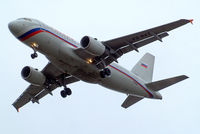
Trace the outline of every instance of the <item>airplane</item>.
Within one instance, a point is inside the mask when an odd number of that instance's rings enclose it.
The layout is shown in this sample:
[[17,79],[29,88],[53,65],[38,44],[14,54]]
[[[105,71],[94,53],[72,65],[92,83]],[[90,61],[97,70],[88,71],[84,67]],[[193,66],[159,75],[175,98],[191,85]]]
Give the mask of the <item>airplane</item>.
[[139,53],[138,48],[142,47],[157,40],[161,42],[163,38],[169,35],[168,32],[183,25],[194,22],[192,20],[180,19],[180,20],[139,32],[121,37],[105,41],[100,41],[95,38],[88,36],[84,36],[80,41],[80,43],[60,32],[38,20],[30,18],[19,18],[19,19],[12,21],[7,25],[12,34],[20,41],[25,44],[33,50],[31,56],[32,60],[38,56],[37,51],[44,55],[45,55],[49,62],[41,71],[35,68],[28,66],[24,67],[21,72],[22,78],[31,84],[26,89],[16,100],[12,105],[19,111],[20,108],[31,101],[39,104],[39,100],[48,94],[53,95],[52,91],[59,87],[65,87],[60,93],[63,98],[64,98],[72,94],[71,90],[67,85],[80,81],[97,84],[107,88],[127,95],[127,97],[121,106],[127,108],[144,98],[157,99],[163,99],[159,91],[165,88],[188,78],[186,75],[182,75],[162,80],[152,82],[155,56],[147,52],[136,64],[131,71],[124,68],[118,64],[118,60],[122,55],[134,50]]

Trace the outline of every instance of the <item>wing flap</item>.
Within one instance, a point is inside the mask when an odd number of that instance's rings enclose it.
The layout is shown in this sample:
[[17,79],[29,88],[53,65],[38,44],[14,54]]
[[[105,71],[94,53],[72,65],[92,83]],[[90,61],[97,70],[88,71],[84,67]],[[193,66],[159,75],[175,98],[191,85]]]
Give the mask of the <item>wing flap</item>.
[[108,46],[115,50],[116,50],[124,46],[125,45],[127,45],[127,42],[132,44],[133,43],[146,39],[150,37],[154,37],[155,35],[159,35],[160,33],[167,32],[179,27],[188,23],[190,23],[190,20],[182,19],[180,20],[163,25],[146,30],[136,33],[121,37],[106,41],[104,43]]
[[[56,84],[52,85],[48,88],[50,89],[43,89],[38,95],[34,96],[39,100],[48,94],[53,94],[51,92],[58,87],[58,85],[54,85]],[[68,84],[70,84],[78,81],[80,80],[74,77],[71,76],[66,78],[64,83],[67,85]]]
[[[133,50],[135,50],[146,45],[147,44],[151,43],[157,40],[158,40],[158,38],[154,36],[151,37],[132,44],[124,46],[125,47],[120,48],[120,49],[123,53],[124,54],[129,52]],[[161,39],[169,35],[167,32],[163,32],[165,33],[162,33],[158,35],[159,39]]]
[[134,104],[143,99],[143,98],[138,97],[129,95],[126,99],[121,106],[124,108],[127,108]]
[[38,94],[38,91],[40,91],[44,88],[40,87],[39,87],[31,85],[16,99],[16,100],[12,105],[17,109],[18,109],[26,104],[30,101],[31,101],[32,97],[34,97],[37,92]]
[[[32,85],[28,86],[26,90],[20,95],[12,105],[18,110],[18,109],[26,104],[31,101],[34,103],[35,102],[39,103],[39,100],[44,97],[44,96],[48,94],[52,94],[51,92],[55,89],[60,86],[59,84],[55,82],[56,83],[52,84],[46,90],[45,86],[38,86]],[[53,65],[54,64],[48,63],[44,68],[42,71],[42,72],[48,79],[55,80],[59,80],[60,78],[64,73]],[[70,75],[65,74],[64,84],[69,84],[75,82],[80,80]]]

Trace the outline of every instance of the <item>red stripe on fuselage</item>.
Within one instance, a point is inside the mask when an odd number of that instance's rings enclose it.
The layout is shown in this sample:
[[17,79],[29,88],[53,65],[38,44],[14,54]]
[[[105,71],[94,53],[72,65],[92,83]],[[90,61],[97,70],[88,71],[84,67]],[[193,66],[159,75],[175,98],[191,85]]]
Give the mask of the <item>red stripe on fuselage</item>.
[[146,93],[152,98],[153,98],[153,95],[144,87],[138,82],[136,81],[138,80],[136,80],[127,74],[118,69],[111,65],[107,65],[119,72],[123,74],[137,83],[137,85],[138,85],[145,90]]
[[78,47],[72,44],[73,43],[68,42],[60,37],[56,35],[55,34],[48,31],[43,31],[46,32],[58,38],[68,44],[74,47],[75,48],[76,48]]
[[37,30],[39,31],[36,31],[32,33],[31,33],[23,38],[19,40],[23,41],[39,33],[44,32],[41,30]]
[[68,44],[75,48],[76,48],[78,47],[73,44],[67,41],[56,35],[55,34],[48,31],[44,29],[45,30],[39,29],[41,30],[38,30],[29,34],[23,38],[20,39],[21,42],[22,40],[22,42],[37,34],[43,32],[49,33],[50,34],[54,36]]

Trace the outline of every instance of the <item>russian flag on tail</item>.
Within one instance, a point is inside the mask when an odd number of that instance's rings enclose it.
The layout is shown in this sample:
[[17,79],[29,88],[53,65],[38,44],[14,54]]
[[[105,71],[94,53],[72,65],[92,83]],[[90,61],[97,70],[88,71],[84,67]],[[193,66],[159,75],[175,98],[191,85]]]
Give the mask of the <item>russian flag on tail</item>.
[[146,64],[142,63],[141,62],[141,67],[144,67],[146,69],[148,66]]

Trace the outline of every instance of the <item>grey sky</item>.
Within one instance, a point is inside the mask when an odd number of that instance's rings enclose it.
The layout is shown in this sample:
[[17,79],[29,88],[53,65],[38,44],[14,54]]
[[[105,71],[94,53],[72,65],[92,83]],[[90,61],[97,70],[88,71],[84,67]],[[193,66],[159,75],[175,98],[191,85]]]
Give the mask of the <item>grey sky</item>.
[[[200,88],[198,87],[199,79],[200,55],[199,51],[200,47],[200,27],[199,10],[200,0],[194,0],[125,0],[121,1],[117,0],[101,0],[97,1],[93,0],[75,0],[71,1],[67,0],[61,0],[57,1],[49,0],[3,0],[0,6],[1,19],[0,23],[1,51],[0,55],[1,59],[1,83],[0,104],[1,108],[0,121],[0,133],[18,133],[22,134],[47,133],[51,134],[56,133],[67,133],[78,134],[82,133],[89,134],[96,134],[113,133],[117,134],[126,133],[126,134],[139,133],[169,134],[170,133],[195,134],[200,133]],[[120,106],[126,97],[125,95],[104,88],[99,86],[80,82],[70,85],[70,87],[73,91],[73,95],[68,98],[64,99],[60,97],[60,88],[53,92],[53,97],[49,95],[40,101],[40,105],[30,103],[21,109],[18,114],[11,104],[23,91],[29,85],[20,77],[20,72],[23,67],[27,65],[42,69],[48,61],[41,55],[33,61],[30,57],[32,50],[21,43],[9,32],[7,24],[11,21],[21,17],[28,17],[38,19],[79,41],[85,35],[89,35],[100,40],[106,40],[132,33],[163,24],[183,18],[188,19],[194,19],[194,25],[189,24],[169,33],[171,35],[164,39],[164,43],[156,42],[144,47],[140,49],[140,53],[132,52],[123,56],[119,61],[121,65],[130,70],[139,59],[147,52],[149,52],[156,56],[156,61],[154,73],[154,80],[157,80],[183,74],[187,74],[190,78],[178,84],[161,91],[163,97],[163,101],[145,99],[126,110]]]

